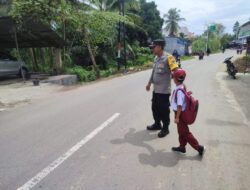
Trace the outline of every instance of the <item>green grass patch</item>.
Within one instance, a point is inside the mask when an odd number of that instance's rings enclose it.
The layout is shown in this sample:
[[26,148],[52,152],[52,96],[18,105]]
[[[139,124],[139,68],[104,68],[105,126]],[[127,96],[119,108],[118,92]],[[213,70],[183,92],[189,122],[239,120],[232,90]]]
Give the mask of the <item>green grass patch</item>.
[[194,56],[181,56],[181,61],[191,60],[195,58]]

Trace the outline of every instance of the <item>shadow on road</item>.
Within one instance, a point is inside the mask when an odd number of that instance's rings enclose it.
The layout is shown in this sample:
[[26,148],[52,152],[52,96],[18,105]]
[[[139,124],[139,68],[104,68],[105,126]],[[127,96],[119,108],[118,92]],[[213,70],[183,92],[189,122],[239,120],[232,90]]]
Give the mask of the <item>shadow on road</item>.
[[152,146],[145,142],[148,142],[157,138],[155,134],[149,133],[150,132],[145,130],[137,131],[133,128],[130,128],[128,132],[124,136],[124,138],[117,139],[111,140],[112,145],[113,144],[120,144],[127,143],[136,146],[145,148],[150,153],[142,153],[138,155],[139,160],[141,164],[148,165],[150,165],[154,167],[160,166],[171,167],[175,166],[180,160],[188,160],[201,161],[202,159],[198,154],[194,156],[187,156],[184,154],[177,153],[170,151],[172,152],[167,152],[164,150],[155,150]]

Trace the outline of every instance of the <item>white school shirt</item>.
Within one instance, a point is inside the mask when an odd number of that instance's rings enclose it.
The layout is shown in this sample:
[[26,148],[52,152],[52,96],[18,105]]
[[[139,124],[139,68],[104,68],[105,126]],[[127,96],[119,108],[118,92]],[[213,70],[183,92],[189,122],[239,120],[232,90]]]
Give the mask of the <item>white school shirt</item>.
[[[181,89],[180,88],[184,89],[184,85],[182,84],[177,86],[176,87],[173,92],[172,94],[171,101],[171,108],[175,111],[177,111],[177,106],[179,106],[177,105],[182,106],[182,111],[184,111],[186,106],[185,94],[180,90],[177,92],[177,89]],[[175,99],[176,95],[176,91],[177,93],[177,103]]]

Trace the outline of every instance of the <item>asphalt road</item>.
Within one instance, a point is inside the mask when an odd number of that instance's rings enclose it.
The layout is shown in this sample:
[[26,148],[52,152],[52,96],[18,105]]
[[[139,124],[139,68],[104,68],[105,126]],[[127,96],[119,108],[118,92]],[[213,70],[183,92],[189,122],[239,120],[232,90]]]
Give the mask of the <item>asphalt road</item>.
[[203,158],[199,157],[196,151],[188,145],[186,154],[179,154],[171,151],[171,147],[178,145],[178,138],[175,126],[172,119],[170,133],[166,138],[159,139],[156,132],[150,132],[145,130],[147,124],[152,124],[150,93],[144,90],[150,74],[149,70],[77,88],[73,90],[57,93],[52,96],[6,112],[0,112],[0,190],[24,189],[61,190],[150,190],[158,189],[184,190],[248,190],[250,185],[250,152],[249,145],[250,127],[247,110],[242,105],[248,100],[240,85],[244,80],[244,76],[240,75],[238,80],[231,80],[225,72],[225,67],[222,63],[224,58],[235,53],[227,50],[224,54],[213,54],[201,61],[195,60],[187,61],[182,63],[183,68],[187,71],[186,85],[200,101],[200,109],[196,123],[190,128],[199,141],[206,146],[207,150]]

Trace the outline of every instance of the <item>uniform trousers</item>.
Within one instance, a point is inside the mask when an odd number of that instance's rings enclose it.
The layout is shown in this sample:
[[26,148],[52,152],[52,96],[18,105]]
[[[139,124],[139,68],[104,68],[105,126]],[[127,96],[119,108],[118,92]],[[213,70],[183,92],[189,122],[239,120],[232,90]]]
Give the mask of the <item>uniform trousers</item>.
[[152,107],[153,117],[155,121],[155,124],[159,125],[162,120],[163,126],[163,128],[168,128],[168,126],[170,122],[170,107],[169,109],[170,104],[169,100],[170,94],[161,94],[153,92],[152,99]]
[[[178,124],[177,125],[178,132],[179,136],[179,140],[180,146],[181,148],[185,148],[186,144],[188,143],[196,150],[198,150],[200,146],[199,145],[198,141],[197,140],[189,130],[189,129],[188,125],[184,122],[182,120],[180,115],[180,119]],[[176,111],[175,114],[176,116]]]

